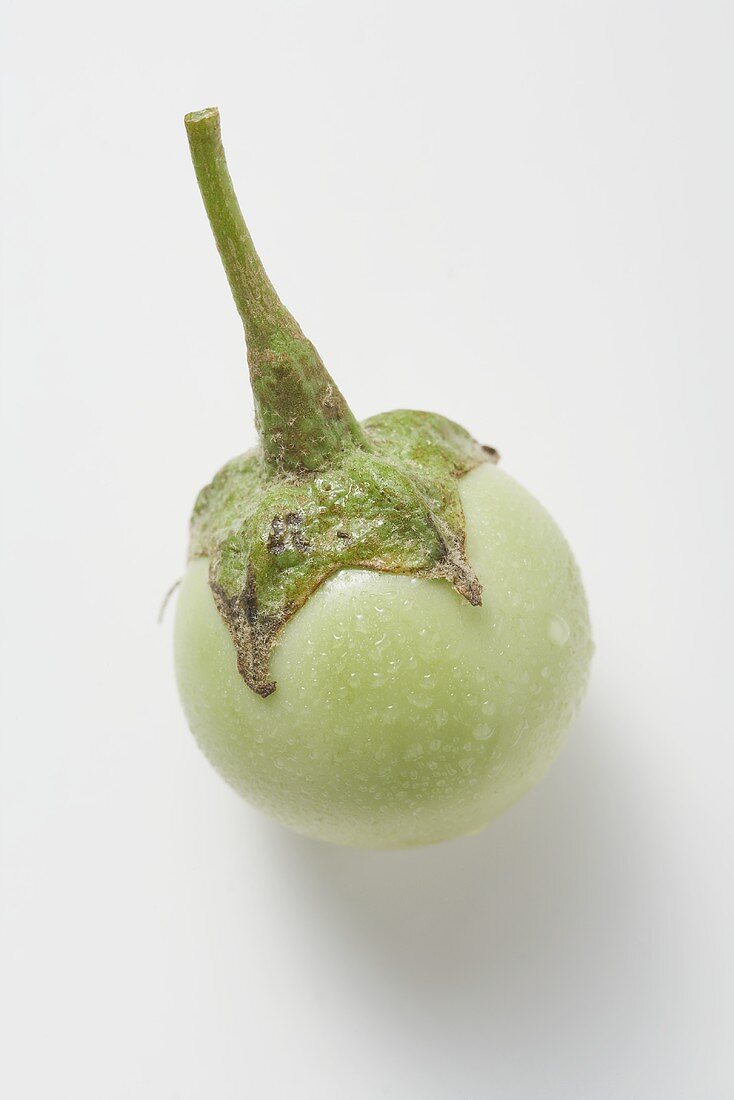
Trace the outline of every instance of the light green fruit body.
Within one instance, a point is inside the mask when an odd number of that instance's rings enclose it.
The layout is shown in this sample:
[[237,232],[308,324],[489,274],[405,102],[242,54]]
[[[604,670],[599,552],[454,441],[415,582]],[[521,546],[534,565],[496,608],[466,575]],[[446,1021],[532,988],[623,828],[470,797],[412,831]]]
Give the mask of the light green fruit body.
[[484,587],[482,607],[473,607],[445,582],[359,570],[341,570],[326,581],[284,627],[269,662],[278,689],[267,699],[253,693],[238,672],[234,644],[212,600],[205,558],[190,563],[181,588],[176,619],[175,648],[178,683],[189,724],[202,750],[226,780],[256,806],[303,834],[342,844],[378,848],[397,848],[430,843],[478,831],[538,782],[558,752],[585,687],[592,647],[586,601],[576,565],[562,533],[541,505],[502,470],[485,463],[459,481],[467,528],[467,555]]

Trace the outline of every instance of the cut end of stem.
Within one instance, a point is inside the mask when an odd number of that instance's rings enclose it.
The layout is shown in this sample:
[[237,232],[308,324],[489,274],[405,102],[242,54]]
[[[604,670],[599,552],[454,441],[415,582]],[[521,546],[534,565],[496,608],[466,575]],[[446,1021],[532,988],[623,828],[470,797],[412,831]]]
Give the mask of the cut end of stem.
[[193,126],[202,121],[213,118],[219,119],[219,111],[217,107],[208,107],[197,111],[187,113],[184,118],[184,122],[187,127]]
[[193,146],[199,142],[212,142],[216,145],[221,143],[220,128],[220,115],[217,107],[208,107],[201,110],[187,113],[184,117],[184,122],[193,157]]

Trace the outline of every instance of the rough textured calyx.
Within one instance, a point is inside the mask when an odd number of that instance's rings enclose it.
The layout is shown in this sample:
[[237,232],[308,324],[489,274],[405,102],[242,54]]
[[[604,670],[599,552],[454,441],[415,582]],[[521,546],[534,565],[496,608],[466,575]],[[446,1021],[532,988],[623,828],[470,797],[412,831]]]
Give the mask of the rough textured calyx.
[[186,126],[197,178],[217,244],[245,330],[260,447],[228,463],[199,495],[192,515],[190,557],[207,556],[213,597],[236,645],[239,672],[254,692],[266,697],[276,688],[268,673],[270,651],[281,628],[326,578],[341,568],[361,568],[446,580],[472,604],[481,603],[481,585],[465,555],[465,523],[458,490],[458,479],[482,462],[498,460],[493,448],[480,446],[463,428],[436,414],[401,410],[376,416],[359,425],[313,346],[280,301],[256,253],[235,197],[221,144],[218,111],[209,109],[186,116]]
[[493,453],[479,446],[462,428],[440,416],[422,412],[398,411],[371,418],[362,425],[369,446],[347,450],[324,472],[297,480],[270,476],[259,449],[230,461],[200,494],[192,517],[191,556],[209,556],[211,588],[218,608],[229,628],[237,649],[239,670],[251,689],[266,697],[276,687],[268,676],[268,658],[278,632],[318,586],[339,568],[365,568],[446,580],[473,605],[481,603],[481,585],[464,554],[465,526],[457,479],[483,461],[493,461]]

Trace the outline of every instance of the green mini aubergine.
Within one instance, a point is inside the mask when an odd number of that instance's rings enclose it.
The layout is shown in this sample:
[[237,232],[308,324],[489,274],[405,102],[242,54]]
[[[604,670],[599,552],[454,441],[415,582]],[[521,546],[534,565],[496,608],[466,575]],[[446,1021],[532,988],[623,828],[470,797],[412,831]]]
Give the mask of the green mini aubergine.
[[189,561],[180,589],[175,626],[175,664],[183,708],[199,746],[226,781],[253,804],[299,833],[340,844],[387,849],[434,843],[480,830],[540,780],[559,750],[586,686],[592,649],[587,603],[576,563],[560,530],[539,502],[497,466],[497,452],[439,414],[398,409],[358,423],[311,342],[278,298],[251,241],[234,192],[221,141],[219,112],[212,108],[186,115],[185,125],[201,194],[245,333],[260,445],[227,463],[198,495],[191,518]]

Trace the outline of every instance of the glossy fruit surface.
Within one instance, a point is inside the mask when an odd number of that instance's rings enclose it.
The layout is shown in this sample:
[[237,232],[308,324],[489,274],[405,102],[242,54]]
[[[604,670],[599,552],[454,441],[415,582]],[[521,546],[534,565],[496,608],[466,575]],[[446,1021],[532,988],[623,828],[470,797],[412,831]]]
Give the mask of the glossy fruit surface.
[[586,602],[578,571],[564,537],[542,506],[509,476],[493,465],[481,465],[458,481],[466,521],[467,554],[483,586],[483,606],[472,606],[444,581],[349,569],[340,570],[323,583],[284,627],[272,651],[271,668],[279,688],[265,699],[249,688],[238,671],[235,644],[212,599],[206,557],[190,562],[179,596],[175,633],[175,658],[180,693],[191,729],[204,752],[224,778],[255,805],[300,832],[341,844],[388,848],[430,843],[479,830],[538,781],[559,750],[586,683],[592,647]]

